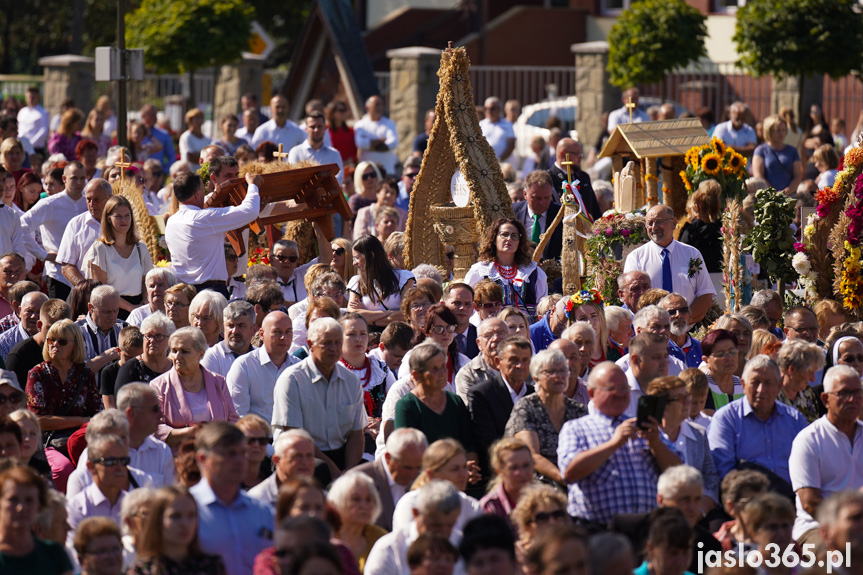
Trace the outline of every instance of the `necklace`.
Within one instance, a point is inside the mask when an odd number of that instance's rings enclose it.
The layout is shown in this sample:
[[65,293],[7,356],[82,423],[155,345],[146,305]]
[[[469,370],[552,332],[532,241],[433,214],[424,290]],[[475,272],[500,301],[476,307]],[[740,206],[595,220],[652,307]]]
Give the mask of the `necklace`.
[[515,278],[517,273],[517,265],[509,266],[504,266],[495,261],[494,266],[497,271],[501,277],[507,280],[511,280]]
[[356,367],[343,358],[340,358],[340,362],[351,371],[360,372],[365,371],[365,375],[362,379],[362,389],[366,390],[370,382],[372,372],[371,367],[371,363],[369,357],[365,355],[365,361],[361,367]]

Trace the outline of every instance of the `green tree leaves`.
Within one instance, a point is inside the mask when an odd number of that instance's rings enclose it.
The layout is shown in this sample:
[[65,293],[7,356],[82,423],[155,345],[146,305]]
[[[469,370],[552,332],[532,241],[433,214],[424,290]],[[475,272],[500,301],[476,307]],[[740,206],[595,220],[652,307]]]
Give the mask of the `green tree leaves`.
[[632,3],[631,7],[623,12],[609,33],[609,59],[608,68],[611,83],[622,88],[661,81],[666,73],[678,67],[682,67],[706,55],[704,40],[707,34],[705,16],[682,0],[640,0]]

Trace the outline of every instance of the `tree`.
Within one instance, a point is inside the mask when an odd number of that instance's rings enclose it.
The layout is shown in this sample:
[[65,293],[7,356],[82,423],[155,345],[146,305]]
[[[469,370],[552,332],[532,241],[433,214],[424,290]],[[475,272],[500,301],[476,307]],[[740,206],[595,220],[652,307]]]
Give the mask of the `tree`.
[[800,96],[803,92],[803,77],[826,74],[835,80],[863,68],[863,16],[859,11],[858,0],[750,0],[738,11],[734,40],[741,56],[740,64],[755,76],[771,74],[777,77],[800,76]]
[[[254,9],[242,0],[143,0],[135,12],[126,16],[128,48],[145,48],[145,63],[163,72],[188,72],[190,76],[190,85],[194,91],[193,75],[195,70],[204,67],[228,64],[239,59],[242,51],[248,49],[251,23],[254,17]],[[193,92],[189,95],[194,103]]]
[[[707,34],[705,16],[682,0],[640,0],[632,3],[630,8],[622,12],[609,34],[609,56],[608,69],[611,83],[621,88],[626,88],[641,84],[661,82],[667,72],[706,56],[704,41]],[[663,84],[663,98],[665,89]]]

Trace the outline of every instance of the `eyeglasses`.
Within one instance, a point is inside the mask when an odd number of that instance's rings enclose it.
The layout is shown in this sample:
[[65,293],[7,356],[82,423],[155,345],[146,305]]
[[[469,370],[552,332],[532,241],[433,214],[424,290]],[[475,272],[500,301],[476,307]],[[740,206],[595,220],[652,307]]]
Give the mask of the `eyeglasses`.
[[788,328],[801,333],[817,333],[819,329],[819,326],[807,327],[794,327],[789,325]]
[[453,252],[447,252],[446,254],[446,258],[450,260],[454,260],[455,256],[455,253]]
[[654,220],[646,221],[646,225],[649,227],[657,226],[662,225],[667,222],[672,220],[675,218],[664,218],[662,219],[658,219]]
[[247,443],[251,445],[256,444],[260,446],[265,446],[272,443],[272,438],[268,437],[247,437]]
[[144,338],[149,341],[161,342],[168,338],[168,336],[164,334],[160,334],[143,334]]
[[373,172],[369,173],[366,173],[362,175],[362,180],[366,180],[375,179],[377,178],[377,174]]
[[431,302],[423,302],[421,303],[413,303],[409,306],[411,310],[415,311],[424,309],[428,309],[432,306]]
[[0,394],[0,405],[5,405],[7,402],[14,405],[19,403],[23,400],[23,395],[19,393],[15,393],[8,395]]
[[690,312],[690,308],[687,306],[684,307],[672,309],[667,310],[669,316],[682,315],[684,315]]
[[70,343],[68,339],[64,338],[52,339],[54,338],[47,338],[46,341],[49,346],[56,345],[62,347],[67,345]]
[[486,310],[502,308],[503,304],[500,300],[495,302],[488,302],[477,304],[477,307]]
[[131,460],[127,455],[123,457],[110,457],[106,458],[104,457],[96,459],[90,459],[91,463],[104,465],[106,467],[113,467],[119,465],[124,466],[128,466]]
[[404,176],[410,179],[415,179],[418,175],[419,172],[411,172],[409,173],[405,173]]
[[561,368],[563,369],[547,370],[541,370],[540,373],[547,377],[559,376],[557,375],[569,376],[570,370],[567,368]]
[[834,391],[826,392],[827,394],[834,395],[842,401],[848,401],[854,399],[858,399],[863,397],[863,389],[859,389],[857,390],[843,390],[838,392]]
[[175,307],[189,307],[190,304],[181,302],[180,301],[170,300],[171,301],[167,300],[166,299],[165,304],[166,309],[169,309]]
[[433,332],[439,335],[442,335],[447,332],[450,333],[455,333],[457,326],[455,325],[447,325],[445,326],[432,326],[431,329]]
[[204,322],[215,321],[215,316],[211,315],[202,315],[194,313],[192,315],[192,319],[193,319],[200,322]]
[[552,520],[559,521],[565,520],[569,515],[563,510],[557,510],[552,512],[539,512],[532,518],[532,522],[536,524],[545,523]]
[[332,250],[332,255],[337,256],[342,256],[346,253],[346,249],[342,247],[339,247]]
[[510,232],[499,232],[497,236],[505,240],[510,239],[514,241],[518,241],[522,235],[517,232],[508,233]]
[[123,548],[116,545],[111,547],[99,549],[87,550],[85,552],[86,555],[101,557],[113,555],[119,555],[123,553]]
[[726,357],[735,356],[739,353],[737,349],[731,349],[724,352],[715,352],[710,354],[710,357],[718,359],[722,359]]
[[282,263],[286,262],[295,263],[298,261],[299,257],[296,255],[284,256],[286,255],[274,255],[273,258]]

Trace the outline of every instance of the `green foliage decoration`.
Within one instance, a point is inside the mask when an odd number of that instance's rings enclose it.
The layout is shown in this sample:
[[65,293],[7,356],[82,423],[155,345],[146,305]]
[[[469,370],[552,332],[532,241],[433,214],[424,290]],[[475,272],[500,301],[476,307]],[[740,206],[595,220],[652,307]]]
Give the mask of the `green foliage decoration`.
[[782,284],[794,281],[798,275],[792,266],[795,239],[790,226],[795,216],[796,200],[772,188],[756,191],[754,213],[757,224],[744,239],[744,250],[750,253],[758,264],[767,271],[772,281]]

